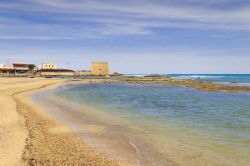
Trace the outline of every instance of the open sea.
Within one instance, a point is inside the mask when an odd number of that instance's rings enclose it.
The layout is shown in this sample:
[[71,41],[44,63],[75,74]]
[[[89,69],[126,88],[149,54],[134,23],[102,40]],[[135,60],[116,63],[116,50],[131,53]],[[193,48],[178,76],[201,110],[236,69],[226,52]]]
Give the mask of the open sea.
[[[145,85],[121,83],[94,83],[90,84],[82,83],[69,83],[52,90],[39,92],[33,95],[34,101],[43,106],[48,113],[67,124],[72,130],[81,136],[84,141],[114,159],[126,162],[132,165],[161,166],[175,165],[192,166],[250,166],[250,92],[206,92],[198,91],[194,89],[162,85]],[[197,79],[205,81],[211,81],[226,84],[246,84],[250,83],[250,75],[205,75],[167,75],[178,78],[186,78]]]

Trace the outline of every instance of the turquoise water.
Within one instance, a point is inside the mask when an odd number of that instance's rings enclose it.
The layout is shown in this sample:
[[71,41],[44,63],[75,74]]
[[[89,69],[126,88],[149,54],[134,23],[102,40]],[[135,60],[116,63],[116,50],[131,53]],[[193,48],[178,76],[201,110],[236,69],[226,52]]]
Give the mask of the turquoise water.
[[[122,83],[111,83],[107,84],[99,83],[94,84],[67,84],[55,90],[55,94],[60,97],[79,104],[87,106],[115,119],[119,119],[119,123],[118,127],[122,129],[132,145],[136,148],[141,165],[224,165],[245,166],[250,165],[250,94],[246,92],[230,93],[226,92],[208,93],[186,88],[179,88],[171,86],[153,85],[137,85]],[[109,121],[106,121],[103,126],[108,125]],[[114,134],[116,130],[113,130]]]
[[168,76],[176,78],[193,79],[195,80],[210,81],[225,84],[231,84],[235,85],[250,86],[250,74],[169,74],[164,76]]

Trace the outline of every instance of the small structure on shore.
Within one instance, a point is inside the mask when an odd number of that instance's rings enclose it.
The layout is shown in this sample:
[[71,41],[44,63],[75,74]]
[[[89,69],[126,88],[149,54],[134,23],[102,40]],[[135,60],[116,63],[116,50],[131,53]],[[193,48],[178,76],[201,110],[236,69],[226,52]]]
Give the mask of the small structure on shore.
[[75,72],[74,70],[66,69],[39,69],[38,71],[39,75],[44,76],[73,76]]
[[14,68],[4,67],[0,67],[0,75],[15,75],[15,69]]
[[15,63],[10,63],[5,66],[7,67],[14,68],[15,69],[17,73],[24,73],[28,71],[29,71],[31,65],[32,65],[34,64],[23,63],[17,62],[13,62]]
[[74,70],[67,69],[57,68],[57,65],[55,63],[51,63],[51,62],[49,63],[42,63],[42,65],[41,69],[38,70],[39,74],[42,76],[73,76],[75,72]]
[[109,66],[108,62],[102,62],[98,61],[100,62],[94,61],[96,62],[92,62],[91,65],[91,75],[102,76],[110,75],[109,74]]
[[5,65],[0,66],[0,74],[3,75],[11,75],[22,74],[26,74],[29,70],[30,72],[30,66],[35,66],[34,64],[30,64],[24,63],[15,62],[13,63],[9,63]]
[[50,63],[52,62],[48,63],[42,63],[42,69],[56,69],[57,67],[58,66],[54,63]]

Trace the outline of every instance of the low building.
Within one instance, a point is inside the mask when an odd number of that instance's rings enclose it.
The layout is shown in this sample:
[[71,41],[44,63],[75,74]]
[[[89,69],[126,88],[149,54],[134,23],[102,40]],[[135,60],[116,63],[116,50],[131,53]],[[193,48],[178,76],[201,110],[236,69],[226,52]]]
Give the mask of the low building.
[[12,67],[18,69],[29,69],[29,67],[31,64],[24,63],[18,62],[10,62],[12,63],[8,63],[4,66],[7,67]]
[[0,66],[0,75],[15,75],[16,71],[14,68],[6,67],[2,66],[1,68]]
[[42,69],[57,69],[57,65],[53,63],[43,63],[42,65]]
[[108,62],[92,62],[91,65],[91,75],[102,76],[110,75],[109,74],[109,67]]
[[14,63],[9,63],[1,67],[0,68],[0,73],[5,74],[14,74],[12,75],[19,74],[23,74],[27,73],[30,69],[30,66],[34,64],[21,63],[17,62],[12,62]]
[[41,69],[39,70],[38,71],[41,76],[73,76],[74,74],[74,70],[67,69],[57,68],[57,65],[54,63],[48,62],[50,63],[43,63]]

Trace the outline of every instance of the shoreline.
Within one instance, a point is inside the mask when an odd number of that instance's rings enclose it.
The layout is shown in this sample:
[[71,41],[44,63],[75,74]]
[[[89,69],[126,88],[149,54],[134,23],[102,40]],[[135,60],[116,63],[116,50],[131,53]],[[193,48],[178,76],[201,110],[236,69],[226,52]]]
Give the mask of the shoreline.
[[[151,125],[146,122],[144,126],[140,128],[140,122],[138,123],[129,123],[133,121],[127,121],[126,123],[124,120],[122,124],[121,122],[119,126],[119,122],[113,123],[112,122],[112,118],[107,124],[115,127],[117,125],[124,129],[124,126],[127,130],[126,135],[129,135],[130,141],[136,145],[139,150],[139,155],[143,156],[143,158],[139,161],[145,161],[144,159],[154,159],[154,155],[155,153],[157,157],[162,155],[162,157],[158,159],[162,159],[163,155],[161,154],[165,154],[164,157],[166,156],[171,161],[177,161],[176,164],[183,165],[200,165],[198,164],[203,165],[236,165],[238,164],[230,164],[230,162],[234,163],[234,162],[239,164],[240,165],[244,164],[243,165],[247,163],[244,158],[241,152],[237,153],[238,157],[241,158],[240,161],[237,162],[237,157],[235,156],[230,156],[230,153],[226,153],[224,154],[220,151],[224,148],[228,150],[228,152],[237,152],[237,150],[232,148],[233,144],[231,148],[220,144],[220,142],[216,142],[216,138],[215,140],[200,139],[201,141],[199,145],[199,139],[195,140],[193,143],[191,138],[190,142],[184,139],[185,135],[180,134],[183,133],[187,133],[187,137],[190,133],[188,133],[188,128],[183,127],[182,129],[181,125],[178,127],[177,126],[173,125],[172,127],[176,127],[178,128],[173,128],[176,129],[171,132],[171,126],[170,128],[164,127],[164,131],[162,133],[161,131],[162,135],[165,130],[166,131],[165,135],[166,137],[165,139],[166,141],[169,134],[169,140],[165,142],[164,141],[160,139],[161,137],[162,139],[161,134],[157,135],[157,132],[155,134],[153,130],[144,135],[144,136],[148,136],[143,138],[143,136],[139,135],[148,129],[150,130],[149,126]],[[206,103],[210,104],[212,100],[214,103],[214,99],[219,102],[226,96],[226,97],[226,101],[233,101],[229,103],[234,103],[234,101],[229,99],[227,99],[229,96],[232,100],[231,96],[237,96],[241,94],[231,94],[223,92],[219,93],[214,93],[200,92],[194,89],[184,88],[180,88],[171,86],[155,85],[132,85],[125,83],[114,83],[108,84],[98,83],[94,84],[84,85],[83,86],[79,85],[67,86],[64,88],[60,88],[57,94],[57,95],[61,97],[66,97],[63,99],[73,102],[78,103],[82,105],[87,105],[95,110],[100,110],[102,114],[103,113],[107,113],[107,115],[113,116],[114,114],[114,119],[116,114],[119,120],[119,116],[120,117],[124,118],[125,121],[128,114],[124,112],[133,112],[133,110],[130,111],[129,107],[125,107],[127,108],[120,114],[115,112],[120,112],[119,108],[122,108],[126,103],[130,106],[135,103],[128,104],[130,103],[128,102],[124,103],[123,101],[122,104],[117,106],[113,111],[111,111],[113,107],[112,106],[113,101],[121,101],[124,99],[124,101],[132,101],[130,100],[126,100],[126,99],[121,96],[127,95],[124,94],[129,94],[130,97],[133,96],[135,100],[135,98],[143,100],[143,99],[148,100],[143,97],[143,96],[147,95],[148,97],[150,94],[154,95],[154,91],[158,91],[158,88],[162,89],[161,97],[163,97],[165,93],[166,94],[167,94],[166,102],[167,101],[169,100],[167,98],[171,96],[172,89],[176,89],[178,91],[174,91],[177,96],[184,94],[184,98],[180,97],[177,98],[177,102],[179,98],[181,102],[182,98],[183,99],[189,103],[191,103],[187,105],[183,102],[183,108],[185,107],[185,110],[193,112],[192,111],[193,107],[187,108],[191,105],[196,107],[193,108],[197,108],[200,106],[200,109],[202,113],[203,107],[213,110],[213,105],[211,108],[210,106],[206,107]],[[214,132],[211,136],[213,137],[207,137],[210,138],[214,138],[213,136],[216,136],[217,131],[219,131],[225,134],[221,134],[222,138],[226,138],[225,141],[227,141],[227,137],[222,137],[228,135],[220,128],[213,128],[214,130],[213,129],[208,127],[204,127],[204,129],[208,129],[212,134],[212,130]],[[69,105],[66,101],[64,102],[57,102],[57,107],[58,105],[61,109],[59,110],[63,110],[65,107],[69,111],[71,115],[78,111],[73,109],[68,109],[70,104]],[[95,127],[96,127],[102,131],[103,128],[99,128],[98,123],[99,122],[96,123],[95,117],[91,118],[90,116],[88,119],[91,119],[91,126],[95,125]],[[196,105],[191,104],[197,101],[198,98],[201,102],[202,101],[202,97],[204,100],[201,104],[201,105]],[[145,119],[139,119],[144,116],[143,115],[137,116],[137,114],[129,114],[132,115],[136,115],[132,117],[137,117],[140,121],[144,121]],[[174,138],[174,140],[178,140],[182,142],[184,144],[182,144],[175,143],[176,142],[170,139],[175,137],[172,135],[179,136]],[[193,97],[191,96],[188,98],[192,98],[194,97],[194,100],[187,100],[186,91],[188,95],[189,94],[195,95]],[[202,134],[204,136],[200,130],[199,126],[200,126],[198,122],[197,128],[194,126],[192,127],[196,128],[201,133],[200,138],[202,138]],[[200,116],[200,111],[197,111],[197,116],[203,118],[206,113]],[[86,121],[85,120],[85,118],[80,118],[82,114],[77,114],[80,120]],[[157,151],[154,151],[150,143],[152,142],[153,147],[154,145],[158,149],[154,149]],[[152,123],[158,126],[158,122],[163,122],[161,117],[157,123]],[[141,107],[135,107],[139,109],[138,110],[143,107],[148,108],[146,104]],[[213,147],[215,148],[207,148],[209,149],[203,148],[208,145]],[[146,88],[148,86],[152,93],[147,93],[148,91]],[[113,128],[117,135],[121,135],[118,131]],[[142,88],[142,93],[139,92],[141,91],[137,91],[138,88]],[[167,126],[171,125],[171,123],[165,123],[165,126]],[[179,111],[175,109],[176,107],[174,104],[173,106],[177,113]],[[106,122],[102,123],[102,127],[105,126],[106,126],[105,123]],[[71,118],[66,117],[69,121],[75,119],[69,119]],[[234,100],[238,102],[237,97],[232,97],[237,100]],[[110,106],[108,103],[110,103],[112,107],[104,107],[106,106]],[[171,116],[172,118],[171,114],[170,114],[163,118],[166,118],[167,120],[167,116]],[[226,109],[225,112],[229,111],[230,113],[230,109]],[[215,117],[211,119],[209,118],[208,117],[208,121],[209,119],[213,121]],[[142,97],[136,95],[138,92]],[[222,102],[221,105],[224,110],[223,102]],[[232,107],[230,108],[234,108],[234,104],[230,106]],[[225,115],[221,116],[226,118],[228,117]],[[208,134],[205,130],[203,134]],[[143,130],[132,130],[134,129],[141,129]],[[153,99],[149,101],[152,101],[156,98],[150,98]],[[148,119],[149,116],[146,116],[146,120]],[[155,87],[155,89],[151,89],[151,87]],[[182,115],[186,115],[183,111]],[[132,131],[140,131],[136,133]],[[160,154],[156,153],[158,152],[163,152]],[[156,131],[158,131],[156,126],[155,131]],[[202,122],[201,125],[207,126],[203,124]],[[108,132],[107,131],[105,127],[105,132]],[[114,94],[114,96],[108,94]],[[203,98],[204,97],[206,97],[204,95],[209,98]],[[114,102],[115,105],[118,102]],[[82,111],[86,112],[86,109]],[[176,119],[177,121],[177,125],[178,123],[178,119]],[[226,123],[220,123],[224,125]],[[192,132],[192,128],[190,128],[191,130],[191,134]],[[201,149],[198,149],[200,145]],[[147,155],[151,152],[153,152],[149,155]],[[119,89],[124,89],[124,90],[119,91],[121,90]],[[182,131],[182,132],[177,133],[179,132],[177,131]],[[99,93],[101,95],[96,95]],[[47,96],[46,94],[42,96]],[[111,108],[110,110],[106,108]],[[191,136],[190,138],[194,135],[189,135]],[[183,149],[181,150],[181,152],[179,148]],[[212,152],[217,152],[215,153],[210,153]],[[125,90],[123,87],[126,87]],[[117,94],[121,94],[122,95],[117,95]],[[208,102],[205,101],[208,99]],[[218,108],[222,108],[220,107],[215,107]],[[234,130],[231,132],[234,133]],[[154,160],[157,161],[161,161],[159,160]],[[186,108],[185,105],[188,106]],[[111,137],[114,138],[115,141],[115,137]],[[152,109],[155,111],[157,110]],[[171,105],[170,102],[169,105]],[[208,125],[210,125],[209,122]],[[184,129],[185,128],[185,130],[181,130]],[[199,134],[196,135],[199,136]],[[159,142],[162,141],[162,143]],[[135,89],[132,88],[134,87]],[[166,91],[163,90],[165,89]],[[135,92],[133,93],[130,92]],[[198,97],[197,95],[198,92]],[[88,122],[87,125],[88,127]],[[170,131],[169,133],[167,132]],[[208,144],[205,143],[210,143]]]
[[[212,92],[226,91],[230,92],[245,91],[250,91],[250,86],[234,85],[225,85],[210,81],[195,80],[189,79],[179,79],[167,76],[163,76],[155,77],[147,76],[149,77],[117,77],[119,78],[114,77],[108,78],[104,78],[100,77],[100,78],[81,78],[76,77],[70,78],[72,77],[66,78],[50,78],[46,80],[60,80],[65,82],[69,81],[71,82],[75,82],[102,83],[113,83],[117,82],[121,83],[142,84],[150,84],[169,85],[178,87],[182,87],[191,88],[201,91]],[[1,78],[8,79],[32,79],[30,78],[10,77],[0,77],[1,80]],[[34,79],[47,79],[43,77],[34,77],[36,78],[31,78]]]
[[56,79],[34,78],[6,78],[4,79],[0,79],[0,102],[2,106],[0,113],[0,165],[57,165],[79,165],[83,164],[98,165],[130,165],[127,163],[123,163],[112,160],[106,155],[94,148],[92,148],[67,126],[62,122],[51,116],[41,107],[32,101],[31,96],[32,94],[42,90],[50,89],[68,82],[73,83],[115,83],[148,84],[170,85],[189,88],[193,88],[199,90],[213,92],[222,90],[225,91],[239,91],[245,88],[244,90],[250,90],[250,87],[240,87],[240,90],[236,87],[229,87],[229,89],[222,89],[229,86],[222,86],[212,83],[199,83],[198,81],[186,80],[178,80],[170,78],[116,78],[106,79]]
[[[205,163],[208,165],[225,165],[217,163],[223,162],[215,155],[208,153],[206,153],[207,151],[201,153],[197,147],[197,149],[193,146],[188,148],[185,153],[178,152],[178,148],[177,144],[172,144],[171,139],[168,143],[159,145],[157,142],[160,140],[156,137],[150,136],[151,140],[143,139],[139,139],[135,135],[132,137],[130,137],[129,141],[136,146],[138,146],[133,149],[137,149],[137,157],[140,157],[139,163],[143,163],[144,161],[148,159],[146,156],[153,160],[154,156],[162,156],[157,152],[162,152],[161,148],[165,146],[167,148],[164,148],[167,155],[165,155],[167,162],[164,163],[169,163],[169,165],[195,165],[195,163]],[[126,124],[126,129],[132,130],[132,134],[134,128],[129,128],[132,126],[137,126],[132,123],[128,124],[128,122],[119,123],[118,121],[112,124],[116,119],[108,119],[107,123],[105,120],[101,121],[101,126],[99,126],[100,123],[96,120],[96,116],[88,116],[88,113],[99,109],[102,110],[102,107],[92,107],[95,110],[81,109],[85,107],[80,107],[80,104],[74,105],[77,107],[71,107],[72,101],[68,101],[66,97],[64,100],[66,101],[60,100],[56,100],[56,103],[54,103],[52,98],[49,97],[49,93],[45,93],[41,95],[43,100],[53,101],[51,102],[46,102],[45,105],[48,104],[50,105],[52,102],[52,108],[51,112],[56,112],[57,108],[54,108],[53,103],[59,107],[60,112],[64,112],[68,113],[64,117],[60,118],[60,114],[58,119],[62,119],[66,118],[66,123],[71,121],[73,128],[78,125],[80,120],[87,125],[82,126],[83,131],[89,135],[91,135],[91,137],[86,136],[91,139],[92,142],[100,142],[100,140],[96,139],[95,136],[92,136],[93,133],[88,133],[88,129],[90,126],[95,128],[95,135],[97,132],[99,137],[102,134],[101,141],[104,141],[107,135],[109,139],[111,138],[114,142],[118,142],[115,137],[117,134],[121,136],[122,134],[117,130],[116,125],[122,128],[124,127],[123,124]],[[104,127],[108,125],[114,126],[111,128],[117,133],[112,134],[104,134],[108,132],[107,127]],[[108,87],[114,85],[102,84],[101,82],[100,86]],[[84,114],[77,113],[78,109],[84,112],[88,112]],[[103,117],[102,112],[97,112],[104,118],[101,119],[107,119]],[[183,161],[184,156],[189,160]],[[182,154],[182,157],[174,158],[179,155]],[[136,142],[140,142],[139,146],[136,145]],[[118,145],[120,148],[122,145],[120,142]],[[130,86],[129,84],[125,83],[125,86]],[[156,146],[155,148],[159,148],[158,150],[151,147]],[[77,119],[77,117],[86,117],[82,118]],[[91,119],[91,123],[87,122]],[[77,121],[75,125],[73,121]],[[144,142],[144,146],[142,146],[142,142]],[[184,147],[181,151],[185,151]],[[108,155],[113,157],[116,155]],[[105,146],[100,146],[104,149]],[[134,86],[140,86],[139,84]],[[142,85],[143,87],[148,85]],[[64,90],[61,87],[60,90]],[[190,91],[196,91],[195,89]],[[76,116],[74,119],[74,113]],[[179,140],[178,136],[176,140]],[[109,144],[113,144],[110,141]],[[97,149],[101,149],[98,146]],[[193,158],[189,156],[195,156]],[[158,159],[164,159],[162,157]],[[153,146],[151,146],[151,141],[152,143]],[[206,94],[211,94],[210,92]],[[114,149],[113,147],[109,149]],[[73,118],[70,116],[73,115]],[[131,136],[131,133],[128,134]],[[68,89],[67,87],[64,89]],[[44,97],[48,97],[48,99]],[[139,154],[138,152],[139,147]],[[125,153],[119,153],[124,154]],[[155,161],[161,161],[157,160]]]
[[[2,127],[3,122],[1,122],[1,144],[3,144],[0,148],[0,165],[75,165],[108,165],[113,166],[124,165],[110,159],[106,156],[95,149],[86,144],[63,123],[50,116],[40,107],[33,102],[31,98],[31,94],[40,90],[54,87],[71,80],[26,79],[23,79],[16,79],[9,81],[1,80],[0,84],[4,84],[4,87],[1,87],[1,92],[0,101],[2,104],[4,98],[8,97],[11,102],[5,104],[14,108],[6,110],[16,115],[16,123],[14,128],[15,134],[9,129],[13,127],[12,120],[13,122],[12,116],[6,116],[1,118],[8,119],[10,124],[6,124]],[[6,142],[2,141],[7,139],[9,146],[5,146]],[[3,83],[10,81],[9,86]]]
[[[121,127],[121,120],[101,112],[99,110],[64,99],[53,93],[57,88],[53,89],[49,90],[45,90],[40,92],[34,93],[32,96],[33,101],[44,109],[49,115],[60,121],[68,126],[70,130],[76,134],[82,140],[87,144],[90,145],[113,160],[118,161],[127,165],[136,165],[138,158],[135,147],[130,144],[129,140],[123,131]],[[74,83],[67,83],[62,86],[69,84],[76,84]],[[113,130],[117,131],[114,134]],[[117,136],[117,132],[119,133]]]
[[[113,160],[118,161],[123,164],[131,166],[133,165],[142,166],[140,165],[150,166],[157,161],[153,160],[162,154],[156,151],[149,141],[147,142],[150,147],[143,150],[138,148],[134,141],[139,141],[139,139],[134,140],[128,137],[124,131],[124,123],[128,123],[121,119],[101,112],[97,109],[92,108],[84,105],[79,104],[69,100],[61,98],[53,94],[53,87],[52,92],[47,90],[40,92],[33,93],[33,101],[44,108],[45,111],[51,116],[65,124],[82,140],[87,144],[90,145]],[[180,165],[166,156],[160,159],[162,160],[156,164],[165,165],[167,162],[169,166],[175,166]],[[145,158],[140,155],[145,153],[144,150],[149,154],[146,155],[151,155],[153,159]],[[130,129],[132,130],[131,126],[126,126],[126,129]],[[68,84],[74,84],[76,83],[69,82]],[[77,82],[81,84],[86,82]],[[78,117],[83,117],[79,120]]]
[[[77,77],[72,79],[72,82],[78,82],[99,83],[120,83],[141,84],[151,84],[166,85],[179,87],[192,88],[200,91],[211,92],[218,92],[222,91],[231,92],[250,91],[250,86],[229,85],[217,84],[219,83],[209,81],[205,81],[188,79],[178,79],[170,77],[166,77],[162,76],[160,77],[129,77],[109,78],[77,78]],[[66,78],[61,78],[64,79],[68,79]]]

